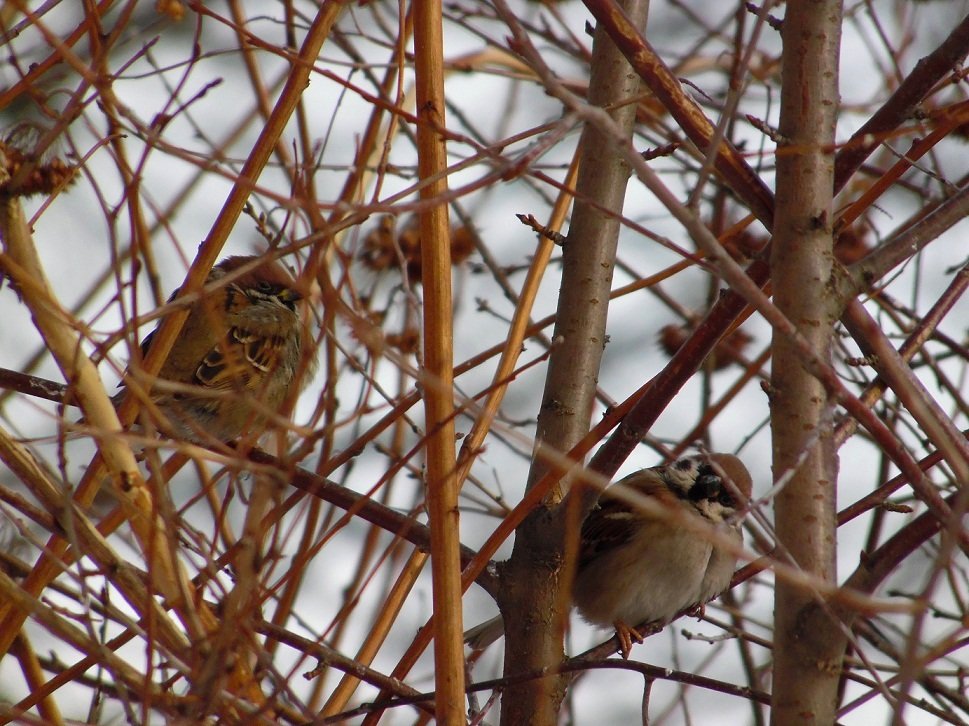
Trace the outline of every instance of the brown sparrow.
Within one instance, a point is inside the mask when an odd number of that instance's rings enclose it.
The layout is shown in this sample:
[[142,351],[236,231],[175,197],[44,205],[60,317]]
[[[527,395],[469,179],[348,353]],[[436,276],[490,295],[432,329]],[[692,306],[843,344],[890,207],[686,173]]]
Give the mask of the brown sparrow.
[[[581,616],[592,625],[615,626],[622,656],[627,659],[633,643],[644,640],[634,626],[654,621],[667,622],[684,609],[701,606],[728,588],[737,558],[677,519],[676,512],[695,518],[698,524],[719,532],[739,544],[743,543],[739,521],[734,521],[744,502],[737,502],[722,480],[727,477],[747,499],[753,482],[741,460],[728,454],[686,457],[670,464],[645,469],[630,475],[606,489],[582,525],[577,569],[571,597]],[[482,649],[502,635],[503,627],[500,616],[469,630],[464,639],[475,649]],[[645,498],[660,506],[659,512],[635,503]]]
[[[278,262],[268,260],[212,290],[207,290],[192,304],[187,318],[151,390],[151,400],[159,428],[174,437],[200,443],[215,440],[226,442],[234,440],[245,432],[262,428],[267,417],[279,409],[292,385],[300,362],[301,327],[295,304],[303,297],[295,288],[295,281]],[[233,256],[223,260],[212,269],[206,280],[207,287],[241,268],[255,265],[259,258],[252,256]],[[154,331],[141,342],[142,355],[147,355],[153,336]]]

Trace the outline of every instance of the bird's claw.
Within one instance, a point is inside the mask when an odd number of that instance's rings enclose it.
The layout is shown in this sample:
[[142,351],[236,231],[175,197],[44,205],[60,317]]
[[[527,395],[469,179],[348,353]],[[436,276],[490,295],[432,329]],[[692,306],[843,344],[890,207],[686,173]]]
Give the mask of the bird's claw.
[[688,611],[689,615],[698,619],[702,619],[705,613],[705,604],[700,603],[696,605]]
[[624,660],[628,660],[633,644],[633,643],[640,644],[645,640],[639,631],[620,620],[615,623],[616,635],[619,641],[620,646],[619,651]]

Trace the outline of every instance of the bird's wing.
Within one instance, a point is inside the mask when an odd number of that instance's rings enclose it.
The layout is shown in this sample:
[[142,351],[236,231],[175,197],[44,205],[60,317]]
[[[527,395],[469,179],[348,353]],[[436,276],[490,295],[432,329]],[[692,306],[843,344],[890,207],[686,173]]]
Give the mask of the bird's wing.
[[674,506],[678,499],[669,489],[655,469],[647,469],[629,476],[604,490],[596,506],[585,519],[582,526],[579,559],[579,569],[603,554],[628,542],[647,520],[655,519],[657,515],[636,508],[618,492],[624,489],[633,491],[638,495],[655,498],[667,506]]
[[279,349],[276,339],[255,334],[240,327],[234,327],[229,330],[224,342],[212,348],[202,361],[194,373],[195,383],[206,388],[224,390],[240,386],[247,388],[262,378],[254,375],[255,371],[268,372],[275,366],[278,359]]

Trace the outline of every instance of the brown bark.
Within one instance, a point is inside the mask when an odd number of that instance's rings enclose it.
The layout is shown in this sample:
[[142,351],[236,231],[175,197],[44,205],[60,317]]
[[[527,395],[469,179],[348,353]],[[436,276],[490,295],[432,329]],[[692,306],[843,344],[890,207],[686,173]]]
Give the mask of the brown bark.
[[[614,140],[589,123],[582,134],[576,201],[570,231],[563,250],[563,270],[553,348],[538,423],[536,450],[548,446],[565,453],[587,434],[605,339],[605,328],[621,214],[629,173]],[[564,554],[568,527],[561,486],[517,530],[513,555],[503,570],[503,586],[498,599],[506,624],[505,675],[559,665],[564,656],[562,637],[570,605],[568,576],[563,577]],[[625,133],[630,135],[635,118],[635,105],[627,102],[640,91],[640,81],[602,28],[595,35],[588,103],[608,108]],[[528,681],[508,687],[503,697],[502,724],[556,724],[566,682],[558,677]],[[648,0],[630,0],[624,7],[638,25],[645,25]],[[534,458],[529,477],[529,486],[540,480],[549,469],[540,456]]]
[[[807,340],[820,360],[829,362],[834,325],[838,317],[837,298],[831,289],[833,260],[832,208],[834,131],[838,104],[838,57],[840,46],[841,2],[790,3],[783,27],[783,67],[778,174],[772,262],[776,305]],[[833,583],[836,579],[836,509],[837,456],[829,431],[820,430],[830,403],[824,385],[803,366],[803,355],[788,337],[775,329],[771,388],[774,479],[794,469],[794,475],[775,500],[776,530],[791,560],[806,572]],[[845,640],[822,598],[804,588],[779,579],[776,586],[772,724],[834,724],[838,682]]]

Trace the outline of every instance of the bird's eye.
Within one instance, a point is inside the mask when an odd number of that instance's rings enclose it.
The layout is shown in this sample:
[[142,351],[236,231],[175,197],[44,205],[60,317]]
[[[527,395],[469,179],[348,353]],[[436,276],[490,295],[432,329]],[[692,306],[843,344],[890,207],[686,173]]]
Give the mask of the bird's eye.
[[274,286],[270,282],[266,281],[260,281],[257,285],[258,291],[269,294],[273,292]]
[[718,498],[718,502],[722,505],[726,507],[733,507],[735,504],[733,496],[725,489],[720,492]]

